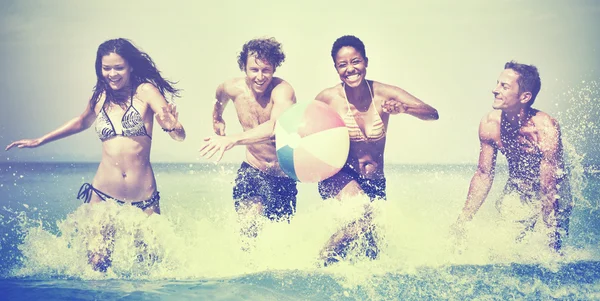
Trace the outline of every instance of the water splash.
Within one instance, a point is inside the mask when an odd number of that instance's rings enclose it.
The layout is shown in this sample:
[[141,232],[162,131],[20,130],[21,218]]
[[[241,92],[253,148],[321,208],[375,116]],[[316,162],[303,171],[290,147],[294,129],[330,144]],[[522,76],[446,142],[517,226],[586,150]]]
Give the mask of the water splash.
[[[23,242],[19,246],[21,254],[19,266],[13,269],[12,276],[51,279],[171,281],[216,281],[220,283],[282,288],[290,293],[314,297],[305,299],[358,300],[423,299],[443,299],[499,296],[585,296],[576,288],[585,282],[575,282],[563,288],[552,284],[552,274],[567,278],[579,276],[568,269],[582,260],[599,260],[595,244],[567,245],[565,256],[559,257],[545,251],[547,243],[543,232],[536,232],[521,243],[516,243],[514,230],[509,222],[503,221],[492,202],[498,197],[506,176],[501,169],[488,201],[473,221],[462,253],[458,253],[448,234],[451,225],[462,207],[473,168],[421,167],[417,169],[406,167],[388,173],[388,183],[402,183],[389,185],[388,201],[371,203],[381,251],[378,259],[373,261],[360,256],[361,250],[356,250],[354,258],[325,268],[321,267],[320,252],[331,235],[350,222],[361,217],[364,212],[365,198],[321,201],[314,186],[299,185],[298,211],[290,224],[265,222],[262,230],[248,251],[243,251],[237,218],[230,195],[232,174],[217,170],[217,174],[197,173],[191,178],[186,170],[160,177],[162,185],[175,187],[172,198],[164,201],[163,215],[146,216],[138,209],[109,202],[82,206],[54,223],[38,216],[45,208],[33,211],[33,207],[16,206],[21,211]],[[102,249],[104,241],[101,234],[103,228],[114,229],[114,248],[111,266],[106,273],[95,272],[87,261],[89,248]],[[200,177],[210,191],[199,185],[189,189]],[[523,276],[514,276],[515,269],[525,269]]]

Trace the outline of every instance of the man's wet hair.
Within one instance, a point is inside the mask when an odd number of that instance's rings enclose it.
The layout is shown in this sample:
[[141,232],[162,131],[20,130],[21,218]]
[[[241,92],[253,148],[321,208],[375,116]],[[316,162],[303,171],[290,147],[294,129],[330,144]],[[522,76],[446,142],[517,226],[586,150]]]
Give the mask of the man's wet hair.
[[532,65],[520,64],[513,60],[505,64],[504,69],[510,69],[514,71],[519,74],[517,81],[519,88],[519,94],[526,92],[531,92],[532,97],[528,104],[530,106],[534,103],[535,99],[541,88],[541,81],[537,67]]
[[280,66],[285,60],[285,55],[283,52],[281,44],[273,38],[263,38],[255,39],[251,40],[244,44],[241,51],[238,56],[238,65],[241,71],[245,71],[247,62],[248,56],[255,55],[258,59],[266,61],[270,63],[273,67],[275,69]]

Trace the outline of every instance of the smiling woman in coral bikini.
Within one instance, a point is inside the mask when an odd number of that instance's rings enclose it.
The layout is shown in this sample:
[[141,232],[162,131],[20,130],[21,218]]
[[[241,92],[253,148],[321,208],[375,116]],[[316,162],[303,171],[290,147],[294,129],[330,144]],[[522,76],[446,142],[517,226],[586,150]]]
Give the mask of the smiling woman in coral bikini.
[[350,138],[350,149],[347,161],[342,170],[334,176],[319,183],[319,192],[324,199],[335,197],[339,199],[348,196],[364,193],[372,200],[379,198],[386,199],[386,182],[384,174],[384,153],[386,141],[387,128],[390,115],[405,113],[423,120],[435,120],[439,119],[437,110],[402,89],[398,87],[366,79],[368,60],[363,42],[355,36],[347,35],[339,38],[334,42],[331,53],[335,68],[342,82],[330,88],[324,90],[317,95],[316,100],[324,102],[336,110],[343,119],[348,129]]
[[[95,130],[102,144],[102,158],[92,183],[84,183],[77,196],[86,203],[96,203],[112,199],[121,204],[129,204],[139,208],[148,214],[160,213],[159,196],[153,171],[150,162],[150,153],[152,141],[153,119],[174,139],[180,141],[185,140],[185,131],[178,119],[178,114],[174,105],[166,102],[165,95],[178,96],[178,90],[173,87],[173,83],[163,78],[150,57],[136,48],[130,41],[121,38],[105,41],[98,47],[95,65],[97,80],[92,96],[81,115],[74,118],[60,127],[37,139],[24,139],[13,142],[7,146],[6,150],[16,147],[21,148],[33,148],[80,132],[91,127],[95,122]],[[110,263],[110,249],[102,252],[88,254],[95,269],[104,270]]]
[[[384,155],[388,123],[390,115],[405,113],[423,120],[435,120],[439,118],[437,110],[402,89],[398,87],[366,79],[368,60],[363,42],[355,36],[347,35],[337,39],[332,46],[331,53],[335,68],[342,82],[319,93],[315,100],[326,103],[340,114],[347,126],[350,140],[350,151],[345,165],[336,175],[318,183],[319,192],[323,199],[335,198],[340,199],[361,194],[367,195],[371,201],[378,199],[386,200],[386,181],[384,173]],[[345,258],[352,247],[358,245],[355,241],[362,237],[367,247],[359,252],[372,259],[376,258],[379,252],[369,207],[367,206],[364,217],[349,224],[333,235],[320,254],[326,266]]]

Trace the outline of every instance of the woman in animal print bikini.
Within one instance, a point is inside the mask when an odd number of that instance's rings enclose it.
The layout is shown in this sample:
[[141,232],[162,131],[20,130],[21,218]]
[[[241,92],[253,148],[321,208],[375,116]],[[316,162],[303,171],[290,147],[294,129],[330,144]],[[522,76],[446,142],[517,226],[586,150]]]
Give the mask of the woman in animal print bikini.
[[[136,48],[130,41],[121,38],[105,41],[98,47],[95,65],[97,80],[92,96],[81,115],[74,118],[58,128],[37,139],[24,139],[13,142],[6,147],[6,151],[13,147],[24,148],[33,148],[80,132],[91,127],[95,122],[95,129],[102,143],[102,158],[92,184],[84,183],[77,196],[86,203],[97,203],[111,198],[121,204],[130,204],[139,208],[148,214],[160,213],[159,196],[153,171],[150,162],[150,155],[154,115],[158,125],[175,140],[182,141],[186,138],[185,131],[178,119],[178,114],[174,105],[166,101],[165,97],[168,93],[173,97],[178,97],[178,90],[173,87],[173,83],[163,78],[150,57]],[[95,269],[104,271],[111,263],[110,257],[111,249],[109,243],[107,249],[89,253],[89,261]],[[104,233],[105,241],[111,241],[111,233]]]

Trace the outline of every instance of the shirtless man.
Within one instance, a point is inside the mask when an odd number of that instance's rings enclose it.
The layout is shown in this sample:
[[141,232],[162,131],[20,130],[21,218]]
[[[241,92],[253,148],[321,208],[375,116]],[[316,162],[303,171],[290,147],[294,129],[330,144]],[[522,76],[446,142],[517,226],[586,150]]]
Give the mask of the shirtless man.
[[[246,145],[246,159],[238,170],[233,193],[236,211],[243,217],[262,215],[272,220],[288,220],[295,211],[297,190],[295,181],[286,176],[278,164],[275,145],[273,140],[275,123],[278,117],[284,111],[296,102],[294,91],[290,84],[280,78],[274,77],[274,72],[285,59],[280,43],[272,38],[267,39],[255,39],[247,42],[238,56],[238,63],[240,70],[245,72],[247,76],[229,79],[217,87],[213,115],[213,128],[217,135],[205,138],[200,150],[200,155],[207,158],[215,156],[218,162],[224,153],[236,145]],[[225,136],[225,124],[222,114],[229,100],[233,100],[239,121],[244,131],[243,133]],[[254,237],[257,231],[255,222],[250,222],[242,226],[242,233]]]
[[498,150],[507,157],[509,177],[498,205],[502,210],[502,203],[508,194],[516,194],[520,199],[521,205],[529,209],[529,214],[525,214],[522,219],[515,221],[523,224],[523,230],[517,239],[522,239],[528,231],[533,229],[540,216],[549,234],[549,247],[557,251],[561,248],[561,236],[568,234],[568,221],[572,205],[572,198],[566,171],[564,167],[560,127],[557,121],[547,114],[531,107],[541,87],[541,82],[537,68],[531,65],[520,64],[512,61],[505,64],[505,68],[498,78],[496,87],[492,92],[495,97],[493,104],[495,110],[485,115],[479,126],[480,152],[478,167],[471,181],[465,205],[453,228],[455,234],[464,235],[464,223],[471,220],[485,200],[493,183],[497,154]]

